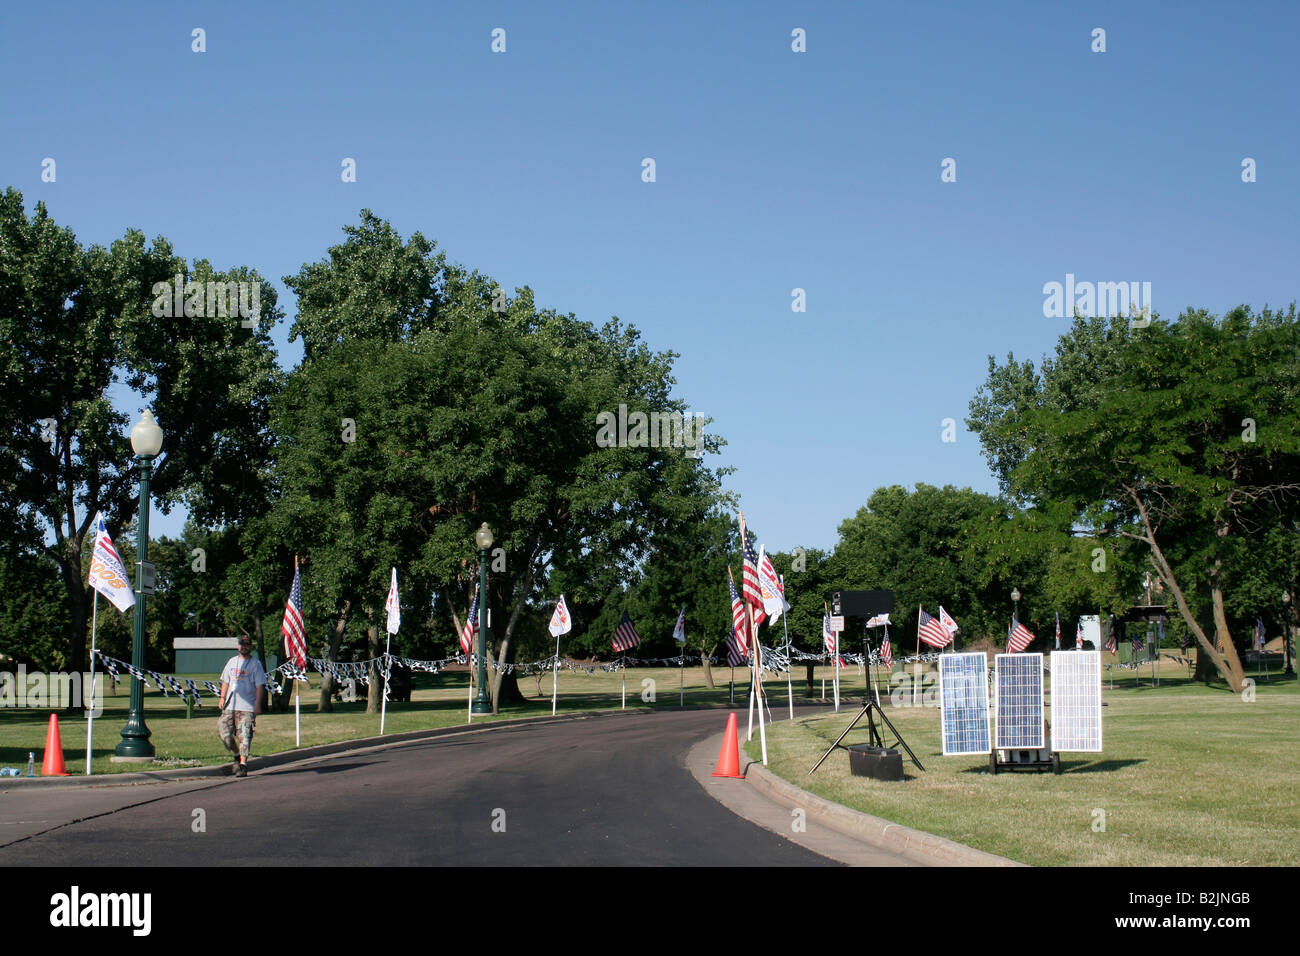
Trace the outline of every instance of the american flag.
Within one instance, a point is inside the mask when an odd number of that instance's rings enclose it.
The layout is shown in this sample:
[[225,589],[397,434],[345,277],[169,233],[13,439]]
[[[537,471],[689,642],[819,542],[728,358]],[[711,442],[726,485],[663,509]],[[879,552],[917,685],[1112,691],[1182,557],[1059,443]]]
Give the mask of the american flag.
[[1076,649],[1083,650],[1083,643],[1081,622],[1076,623]]
[[302,594],[299,568],[295,565],[295,572],[281,627],[285,642],[287,655],[299,670],[305,669],[307,663],[304,625],[302,613]]
[[1256,647],[1261,650],[1264,648],[1266,642],[1265,637],[1265,630],[1262,617],[1258,617],[1255,628]]
[[1135,653],[1143,648],[1144,644],[1144,640],[1140,632],[1135,629],[1134,635],[1131,641],[1132,648]]
[[1106,645],[1108,651],[1113,655],[1117,654],[1117,641],[1113,628]]
[[476,588],[460,638],[460,645],[464,654],[468,655],[472,653],[474,641],[478,633],[479,603],[479,592]]
[[1163,645],[1165,634],[1165,620],[1163,616],[1157,620],[1157,635],[1158,637],[1157,648]]
[[733,625],[732,630],[738,642],[742,654],[748,654],[748,641],[746,631],[746,618],[744,605],[737,592],[734,583],[734,576],[729,565],[729,585],[731,604],[733,616]]
[[734,629],[728,633],[726,641],[728,650],[727,657],[727,662],[730,667],[740,666],[747,663],[748,659],[746,651],[738,642],[737,636],[738,632]]
[[640,638],[633,625],[628,612],[624,611],[621,619],[615,630],[612,647],[615,652],[622,653],[640,645]]
[[919,610],[918,633],[921,641],[933,647],[940,648],[944,647],[952,641],[952,635],[937,618],[932,617],[922,609]]
[[1055,616],[1055,649],[1060,650],[1060,644],[1061,634],[1059,616],[1059,612],[1057,612]]
[[[742,511],[740,517],[740,528],[742,541],[743,563],[743,576],[742,591],[745,600],[759,609],[763,608],[762,595],[757,568],[758,562],[758,555],[753,543],[753,534],[747,530]],[[755,621],[756,627],[759,621]]]
[[1023,652],[1036,637],[1021,623],[1013,617],[1012,627],[1008,639],[1008,651],[1014,653]]
[[892,669],[893,659],[891,644],[886,627],[881,649],[881,662],[883,667],[887,669]]
[[1189,629],[1187,630],[1182,641],[1180,650],[1184,652],[1189,648],[1192,642],[1192,635]]
[[830,621],[830,617],[827,612],[823,617],[823,640],[827,652],[831,654],[836,654],[836,647],[835,632],[831,631]]

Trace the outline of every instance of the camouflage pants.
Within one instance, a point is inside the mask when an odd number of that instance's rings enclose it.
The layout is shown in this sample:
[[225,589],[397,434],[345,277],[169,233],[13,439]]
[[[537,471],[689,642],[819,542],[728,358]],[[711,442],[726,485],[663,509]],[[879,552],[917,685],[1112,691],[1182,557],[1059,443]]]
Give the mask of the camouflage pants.
[[254,730],[255,716],[251,711],[241,711],[227,710],[219,717],[218,734],[224,745],[232,754],[236,752],[245,762],[249,755]]

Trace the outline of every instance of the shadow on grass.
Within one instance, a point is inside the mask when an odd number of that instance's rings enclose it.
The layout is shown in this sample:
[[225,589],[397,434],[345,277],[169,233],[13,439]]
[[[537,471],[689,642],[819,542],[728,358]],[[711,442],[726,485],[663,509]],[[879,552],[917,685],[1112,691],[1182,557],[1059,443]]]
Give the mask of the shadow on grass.
[[1078,761],[1070,762],[1062,761],[1062,773],[1085,773],[1112,772],[1145,763],[1146,759],[1130,759],[1128,760],[1109,760],[1089,762],[1085,761]]

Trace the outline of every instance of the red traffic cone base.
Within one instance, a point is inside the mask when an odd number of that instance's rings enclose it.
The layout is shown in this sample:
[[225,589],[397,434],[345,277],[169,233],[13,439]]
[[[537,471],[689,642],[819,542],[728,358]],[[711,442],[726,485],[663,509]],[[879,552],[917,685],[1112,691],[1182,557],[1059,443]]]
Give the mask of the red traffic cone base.
[[739,751],[736,714],[734,712],[729,715],[725,731],[724,739],[716,769],[711,776],[718,777],[744,779],[743,775],[739,771]]
[[67,776],[62,750],[60,733],[57,714],[51,714],[47,734],[47,738],[42,768],[42,776]]

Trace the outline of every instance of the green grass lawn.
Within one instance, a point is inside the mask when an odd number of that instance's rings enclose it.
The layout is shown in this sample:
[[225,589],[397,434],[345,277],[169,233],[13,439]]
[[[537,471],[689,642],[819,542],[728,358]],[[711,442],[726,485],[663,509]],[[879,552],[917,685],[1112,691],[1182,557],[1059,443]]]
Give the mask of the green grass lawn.
[[[1258,684],[1254,702],[1247,703],[1226,688],[1189,684],[1185,668],[1167,661],[1162,668],[1160,688],[1153,687],[1150,672],[1115,671],[1115,688],[1103,677],[1103,754],[1062,754],[1064,774],[1004,773],[989,776],[987,757],[941,757],[937,708],[888,707],[885,712],[927,769],[921,773],[905,759],[906,781],[890,783],[851,776],[846,752],[834,753],[811,778],[806,772],[851,721],[861,703],[843,707],[838,715],[820,715],[774,725],[768,734],[769,768],[781,776],[832,801],[997,854],[1034,865],[1169,866],[1295,865],[1300,859],[1300,692],[1295,681]],[[866,743],[865,721],[843,743]],[[756,760],[759,754],[757,734],[746,750]],[[1104,819],[1104,832],[1093,827]]]
[[[225,763],[231,758],[216,737],[217,713],[215,696],[204,694],[204,705],[188,720],[184,704],[176,696],[166,697],[151,688],[145,694],[145,718],[157,756],[154,765],[109,762],[129,712],[129,678],[120,682],[115,695],[106,681],[103,713],[94,720],[93,773],[100,774]],[[467,724],[467,675],[464,669],[434,675],[414,674],[412,702],[389,704],[385,725],[387,734]],[[303,747],[379,735],[380,714],[365,714],[365,702],[335,703],[333,713],[317,713],[319,677],[313,674],[313,689],[303,695],[301,711]],[[39,775],[51,709],[0,708],[0,765],[25,769],[29,752],[34,752]],[[622,677],[619,673],[559,671],[559,714],[616,710],[621,708]],[[679,670],[672,668],[628,668],[627,673],[627,709],[672,708],[679,707]],[[265,713],[257,718],[252,755],[265,755],[295,748],[295,723],[292,708],[286,713]],[[505,707],[497,717],[475,717],[475,724],[496,720],[550,716],[551,675],[547,673],[539,686],[535,676],[520,677],[518,682],[527,702]],[[685,705],[726,705],[731,668],[713,667],[715,689],[706,688],[701,667],[685,669]],[[85,769],[86,719],[59,713],[64,756],[69,773],[82,774]],[[785,702],[785,684],[771,681],[769,692],[774,707]],[[746,671],[737,670],[736,704],[743,707]],[[215,680],[217,675],[186,675]],[[641,698],[653,691],[654,701]],[[795,681],[796,696],[802,683]]]

